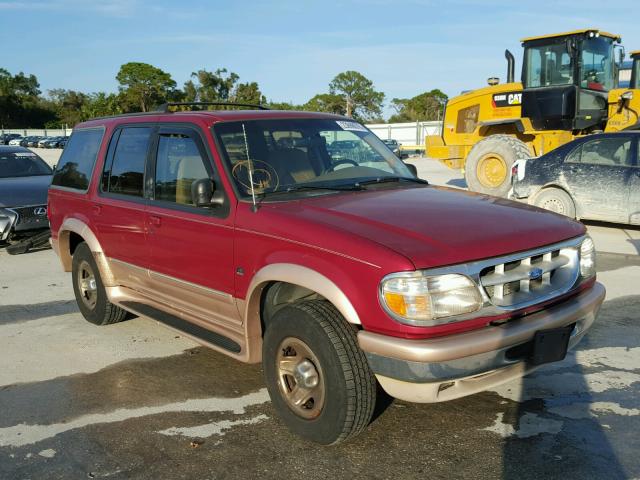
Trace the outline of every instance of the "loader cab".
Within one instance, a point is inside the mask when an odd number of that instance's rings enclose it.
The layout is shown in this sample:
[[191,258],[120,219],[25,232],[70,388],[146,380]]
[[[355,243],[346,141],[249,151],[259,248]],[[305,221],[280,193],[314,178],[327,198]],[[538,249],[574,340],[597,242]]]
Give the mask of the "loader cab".
[[523,91],[522,100],[522,116],[530,119],[534,128],[540,130],[562,130],[580,132],[603,129],[606,121],[608,91],[617,87],[617,78],[618,74],[614,51],[615,44],[620,42],[619,36],[592,29],[523,39],[524,57],[522,76]]
[[632,89],[640,89],[640,51],[631,52],[632,64],[631,76],[629,88]]

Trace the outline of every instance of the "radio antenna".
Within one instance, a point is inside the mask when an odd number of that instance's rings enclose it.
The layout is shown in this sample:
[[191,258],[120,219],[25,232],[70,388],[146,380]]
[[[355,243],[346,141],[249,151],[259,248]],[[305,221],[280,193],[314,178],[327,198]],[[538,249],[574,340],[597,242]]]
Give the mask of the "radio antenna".
[[253,178],[253,164],[249,154],[249,150],[246,132],[245,128],[245,124],[243,122],[242,127],[246,152],[250,187],[251,193],[253,206],[252,210],[255,212],[257,211],[257,207],[256,202],[254,185]]

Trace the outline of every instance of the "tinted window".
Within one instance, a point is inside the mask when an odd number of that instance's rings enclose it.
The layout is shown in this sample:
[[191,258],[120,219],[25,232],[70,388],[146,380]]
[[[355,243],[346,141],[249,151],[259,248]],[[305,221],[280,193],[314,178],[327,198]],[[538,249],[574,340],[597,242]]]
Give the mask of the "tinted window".
[[52,181],[52,185],[56,185],[74,189],[87,190],[89,185],[90,179],[100,146],[104,131],[101,129],[88,129],[84,130],[76,130],[71,136],[61,157]]
[[630,138],[617,136],[593,140],[583,143],[581,148],[574,150],[567,158],[567,162],[598,165],[619,166],[631,166],[633,163],[631,155],[632,151],[632,142]]
[[0,151],[0,178],[51,175],[52,171],[48,165],[34,153],[30,152],[4,152]]
[[156,166],[155,199],[186,205],[193,205],[191,193],[191,185],[196,180],[210,177],[205,167],[205,163],[194,139],[186,135],[180,134],[162,134],[159,138]]
[[118,139],[110,169],[105,170],[103,177],[106,181],[106,185],[102,188],[108,192],[142,197],[143,193],[145,162],[147,154],[151,132],[151,127],[131,127],[122,129]]

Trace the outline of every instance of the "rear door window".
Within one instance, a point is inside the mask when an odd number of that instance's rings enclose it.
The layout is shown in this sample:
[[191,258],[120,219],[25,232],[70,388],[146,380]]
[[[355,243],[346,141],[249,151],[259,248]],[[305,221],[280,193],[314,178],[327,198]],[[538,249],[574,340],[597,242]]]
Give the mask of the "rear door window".
[[146,159],[148,154],[150,139],[152,131],[152,127],[124,127],[114,137],[116,144],[111,162],[106,166],[103,175],[103,191],[111,193],[139,197],[144,197],[144,176]]
[[567,162],[584,164],[628,167],[633,165],[632,156],[632,142],[631,138],[622,136],[616,136],[591,140],[584,143],[567,158]]
[[88,189],[91,177],[100,147],[104,133],[104,128],[75,130],[71,136],[64,150],[53,177],[51,185],[85,191]]

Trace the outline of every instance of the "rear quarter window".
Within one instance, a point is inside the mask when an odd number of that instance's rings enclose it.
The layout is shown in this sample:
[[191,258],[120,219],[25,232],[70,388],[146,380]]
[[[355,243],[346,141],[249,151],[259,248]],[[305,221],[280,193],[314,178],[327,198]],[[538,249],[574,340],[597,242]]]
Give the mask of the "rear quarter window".
[[62,187],[85,191],[88,189],[91,177],[100,147],[104,133],[104,128],[94,128],[74,131],[70,138],[58,164],[52,180],[52,185]]

